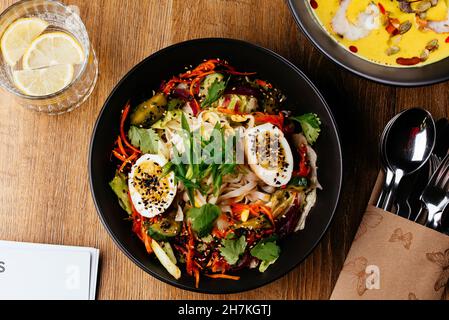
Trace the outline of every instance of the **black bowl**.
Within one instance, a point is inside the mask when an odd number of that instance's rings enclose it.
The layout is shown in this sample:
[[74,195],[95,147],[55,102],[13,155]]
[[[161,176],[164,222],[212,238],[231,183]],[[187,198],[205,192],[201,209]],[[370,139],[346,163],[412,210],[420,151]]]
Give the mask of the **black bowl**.
[[[339,137],[334,119],[322,96],[302,72],[282,57],[266,49],[245,42],[228,39],[200,39],[181,43],[162,50],[149,57],[135,67],[120,81],[107,100],[96,123],[91,142],[89,170],[92,194],[101,220],[115,242],[130,259],[151,275],[165,282],[183,289],[211,293],[233,293],[253,289],[271,282],[287,273],[307,257],[319,242],[331,222],[339,198],[342,175],[342,161]],[[199,64],[203,59],[217,57],[225,59],[240,70],[257,71],[262,79],[267,79],[276,86],[282,89],[290,101],[297,103],[298,109],[293,111],[298,113],[313,112],[320,116],[323,123],[322,134],[316,146],[316,150],[319,156],[319,179],[325,190],[319,193],[318,203],[311,213],[305,230],[293,235],[281,244],[282,254],[278,261],[263,274],[255,270],[240,271],[241,281],[223,280],[215,280],[202,277],[199,289],[195,288],[193,279],[184,273],[182,278],[178,281],[172,278],[156,259],[146,253],[144,246],[131,230],[131,224],[124,220],[126,213],[121,209],[115,196],[107,184],[113,178],[115,169],[110,159],[111,149],[118,134],[121,111],[126,102],[131,98],[137,102],[151,95],[152,90],[159,87],[161,81],[181,72],[185,66]]]
[[337,64],[358,75],[374,81],[389,85],[404,86],[408,87],[429,85],[445,81],[449,79],[449,57],[438,62],[420,67],[398,68],[379,65],[363,59],[351,53],[336,42],[324,29],[317,21],[308,0],[288,0],[289,7],[298,25],[303,32],[320,51]]

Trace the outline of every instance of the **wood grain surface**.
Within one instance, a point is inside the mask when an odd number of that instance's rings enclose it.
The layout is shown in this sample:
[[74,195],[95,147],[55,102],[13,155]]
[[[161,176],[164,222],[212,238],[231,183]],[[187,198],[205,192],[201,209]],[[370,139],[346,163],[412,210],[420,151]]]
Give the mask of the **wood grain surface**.
[[[78,5],[99,58],[100,77],[97,86],[89,100],[78,110],[62,116],[52,117],[27,111],[15,105],[9,97],[0,94],[0,239],[8,240],[97,247],[101,253],[101,268],[98,287],[98,299],[328,299],[334,286],[367,203],[379,169],[377,150],[378,137],[386,122],[399,111],[414,106],[427,107],[436,118],[448,116],[449,83],[421,88],[403,89],[384,86],[357,77],[337,67],[319,53],[298,30],[283,0],[69,0],[63,2]],[[246,40],[272,49],[293,62],[311,78],[322,92],[336,115],[342,135],[345,166],[344,184],[340,205],[330,229],[314,252],[303,264],[281,279],[262,288],[242,294],[210,296],[176,289],[149,276],[136,266],[116,247],[99,220],[89,191],[87,167],[89,141],[95,120],[106,98],[119,79],[134,65],[157,50],[176,42],[201,37],[228,37]],[[0,0],[0,12],[15,1]]]

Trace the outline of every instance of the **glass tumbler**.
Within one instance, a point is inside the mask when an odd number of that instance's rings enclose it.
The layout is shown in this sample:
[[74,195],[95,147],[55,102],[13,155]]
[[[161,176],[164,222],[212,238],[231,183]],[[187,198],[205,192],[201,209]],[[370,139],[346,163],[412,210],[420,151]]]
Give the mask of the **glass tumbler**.
[[9,26],[18,19],[36,17],[46,21],[50,25],[45,32],[61,31],[68,34],[76,39],[82,48],[85,56],[82,64],[76,66],[74,75],[70,84],[61,90],[52,94],[44,96],[30,96],[23,93],[15,86],[12,75],[14,68],[9,65],[5,62],[2,54],[0,54],[0,87],[13,97],[18,104],[32,110],[54,115],[65,113],[73,110],[81,105],[89,97],[93,90],[98,78],[98,64],[94,49],[92,48],[86,28],[79,15],[77,6],[68,6],[60,2],[53,0],[22,0],[12,5],[3,12],[0,16],[0,39]]

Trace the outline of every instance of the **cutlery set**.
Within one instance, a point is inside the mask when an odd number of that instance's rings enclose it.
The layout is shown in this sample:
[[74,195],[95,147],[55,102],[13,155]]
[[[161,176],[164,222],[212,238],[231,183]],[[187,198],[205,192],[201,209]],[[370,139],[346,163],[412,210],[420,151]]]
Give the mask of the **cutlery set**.
[[419,223],[438,231],[449,234],[449,123],[448,119],[442,119],[436,123],[428,111],[418,108],[414,108],[401,112],[388,122],[380,139],[380,153],[385,175],[385,179],[376,206],[386,211],[393,212],[402,217]]

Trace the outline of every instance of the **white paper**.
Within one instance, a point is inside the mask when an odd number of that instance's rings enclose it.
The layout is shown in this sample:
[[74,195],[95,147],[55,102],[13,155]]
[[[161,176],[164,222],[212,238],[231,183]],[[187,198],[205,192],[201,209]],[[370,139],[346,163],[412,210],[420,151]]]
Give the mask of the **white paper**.
[[98,249],[90,248],[47,245],[0,241],[0,300],[95,300],[98,268],[99,254]]

